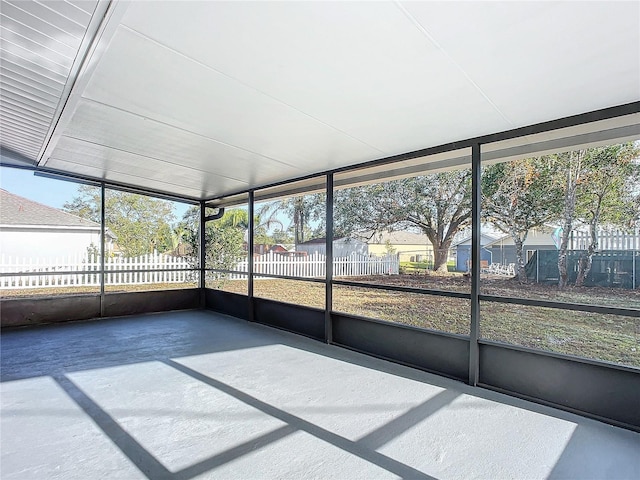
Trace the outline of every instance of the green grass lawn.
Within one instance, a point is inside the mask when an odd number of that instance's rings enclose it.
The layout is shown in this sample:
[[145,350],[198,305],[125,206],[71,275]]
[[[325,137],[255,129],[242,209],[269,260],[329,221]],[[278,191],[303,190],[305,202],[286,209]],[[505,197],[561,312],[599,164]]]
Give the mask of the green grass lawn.
[[[487,339],[554,352],[613,362],[640,368],[640,318],[635,317],[600,314],[482,301],[481,306],[481,337]],[[333,292],[333,309],[341,312],[457,334],[468,335],[470,328],[470,300],[457,298],[371,289],[364,282],[362,288],[336,285]],[[622,303],[632,308],[640,308],[640,292],[615,289],[569,289],[550,299],[548,292],[554,290],[547,286],[520,285],[500,280],[495,284],[485,285],[487,294],[507,296],[543,298],[555,300],[618,306]],[[254,286],[255,296],[296,304],[324,308],[324,285],[301,281],[270,279],[256,281]],[[464,292],[469,290],[469,281],[460,275],[436,280],[413,275],[399,276],[362,277],[370,283],[404,285]],[[224,286],[225,290],[246,294],[246,284],[229,282]]]
[[[425,273],[433,270],[433,262],[409,262],[403,261],[399,263],[400,273],[407,274]],[[447,268],[449,272],[455,272],[456,265],[454,261],[449,261],[447,264]]]

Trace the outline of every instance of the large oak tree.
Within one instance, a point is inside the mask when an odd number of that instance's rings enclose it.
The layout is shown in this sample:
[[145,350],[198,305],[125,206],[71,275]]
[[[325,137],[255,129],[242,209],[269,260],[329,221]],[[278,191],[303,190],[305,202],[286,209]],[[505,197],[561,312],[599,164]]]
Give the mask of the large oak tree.
[[471,171],[467,169],[443,172],[339,190],[335,193],[335,238],[366,232],[378,232],[388,229],[406,228],[408,226],[416,227],[424,233],[432,244],[434,253],[434,270],[438,272],[447,272],[447,261],[450,248],[456,234],[471,223]]

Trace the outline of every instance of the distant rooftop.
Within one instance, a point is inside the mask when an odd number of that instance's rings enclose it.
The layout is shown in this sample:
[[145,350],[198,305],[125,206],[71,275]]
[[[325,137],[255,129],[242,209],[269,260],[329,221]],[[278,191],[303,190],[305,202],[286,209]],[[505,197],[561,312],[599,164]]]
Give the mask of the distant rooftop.
[[100,225],[97,223],[40,203],[36,202],[9,192],[0,188],[0,225],[42,225],[62,227],[79,227],[100,229]]

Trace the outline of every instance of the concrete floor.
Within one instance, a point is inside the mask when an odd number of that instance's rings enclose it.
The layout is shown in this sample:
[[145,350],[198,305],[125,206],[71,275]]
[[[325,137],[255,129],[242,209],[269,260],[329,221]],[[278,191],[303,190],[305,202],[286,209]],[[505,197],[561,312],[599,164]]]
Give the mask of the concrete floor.
[[376,478],[445,479],[519,479],[548,478],[609,479],[640,479],[640,434],[452,381],[269,328],[209,312],[179,312],[61,325],[6,332],[1,335],[1,454],[0,475],[2,479],[193,479],[197,478],[278,479],[372,479]]

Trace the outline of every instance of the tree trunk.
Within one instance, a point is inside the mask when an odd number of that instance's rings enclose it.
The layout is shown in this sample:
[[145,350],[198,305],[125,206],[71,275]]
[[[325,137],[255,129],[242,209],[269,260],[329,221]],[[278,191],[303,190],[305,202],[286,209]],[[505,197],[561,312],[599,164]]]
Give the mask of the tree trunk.
[[559,279],[558,286],[561,290],[566,287],[568,283],[568,259],[567,250],[575,216],[577,196],[577,191],[578,181],[580,176],[582,160],[584,155],[584,150],[577,152],[572,152],[566,171],[564,208],[563,215],[564,219],[561,243],[558,254],[558,261]]
[[561,290],[566,287],[568,283],[568,272],[567,263],[568,257],[567,253],[570,233],[572,228],[572,221],[565,221],[563,225],[563,229],[560,248],[558,252],[558,259],[559,281],[558,286]]
[[420,225],[423,231],[431,243],[434,251],[434,264],[433,268],[435,272],[442,273],[448,273],[448,268],[447,264],[449,251],[456,231],[457,231],[457,225],[453,228],[451,228],[452,223],[449,230],[445,236],[442,226],[437,230],[435,230],[426,225]]
[[447,273],[448,271],[447,263],[448,257],[448,249],[436,248],[434,251],[434,271],[441,273]]
[[593,257],[595,251],[598,247],[596,229],[592,223],[589,228],[590,232],[590,241],[585,255],[581,257],[578,268],[578,272],[576,282],[576,286],[583,286],[586,278],[591,270]]
[[442,242],[433,243],[434,249],[434,271],[441,273],[448,273],[448,268],[447,264],[449,251],[453,238],[449,235],[444,238]]
[[301,209],[297,209],[294,213],[294,233],[296,244],[301,244],[305,242],[304,233],[304,227],[305,223],[304,214]]
[[517,265],[517,276],[520,283],[527,283],[528,279],[526,274],[524,258],[523,249],[523,241],[519,238],[514,238],[515,247],[516,251]]

